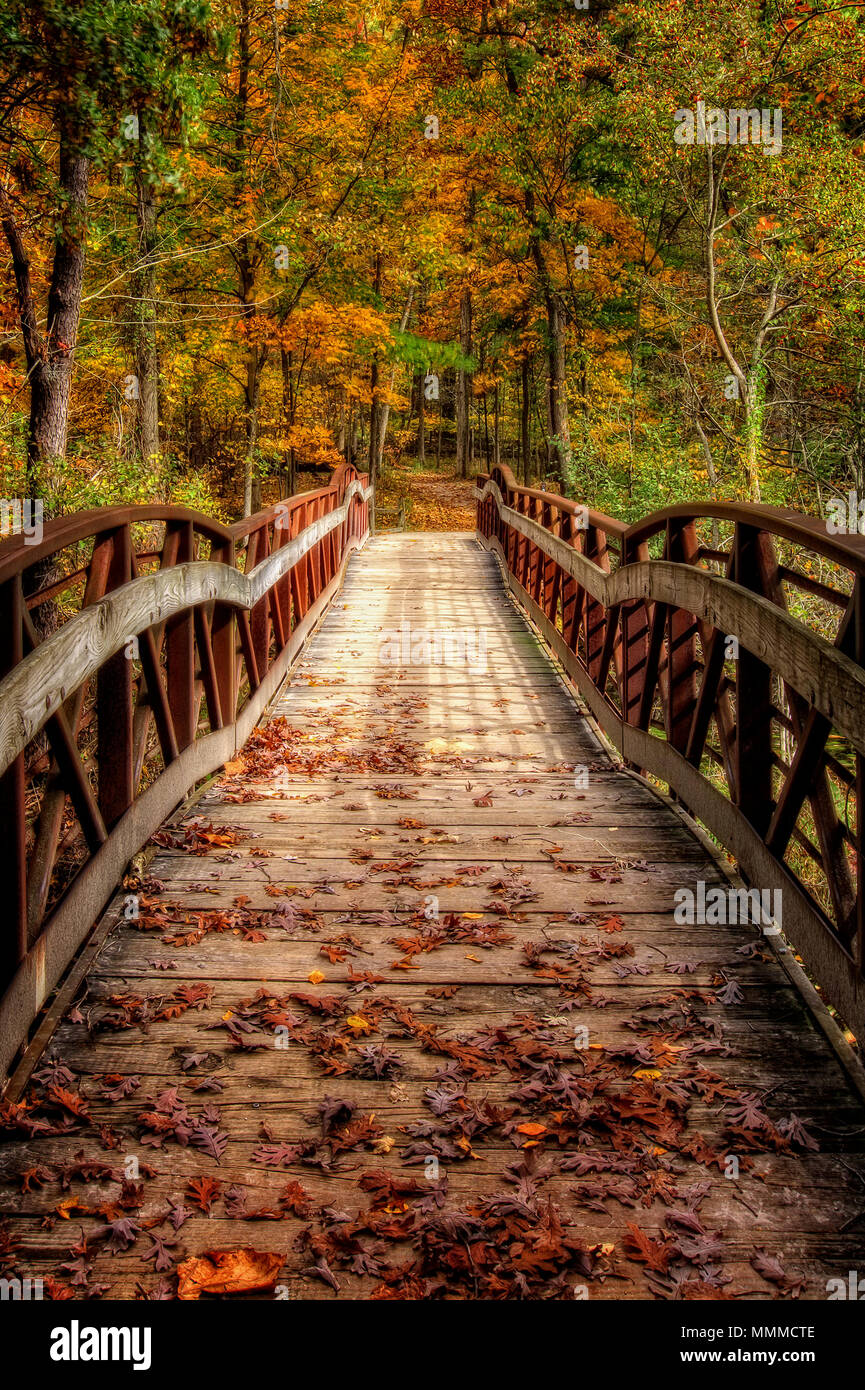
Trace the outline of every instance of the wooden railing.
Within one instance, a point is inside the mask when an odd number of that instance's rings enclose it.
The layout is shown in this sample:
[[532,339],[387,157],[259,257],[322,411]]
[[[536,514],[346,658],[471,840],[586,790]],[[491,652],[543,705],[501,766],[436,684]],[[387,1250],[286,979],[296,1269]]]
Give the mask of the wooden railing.
[[749,886],[782,893],[783,928],[826,996],[865,1044],[865,927],[862,862],[863,755],[865,751],[865,541],[858,535],[830,535],[824,521],[765,506],[698,503],[671,507],[629,526],[560,496],[520,486],[506,466],[478,478],[478,535],[484,544],[499,554],[512,590],[576,684],[593,715],[629,765],[663,782],[734,858]]
[[346,559],[368,534],[370,490],[367,477],[344,465],[327,487],[290,498],[230,527],[184,508],[164,506],[114,507],[70,515],[47,524],[38,545],[21,535],[0,543],[0,864],[6,904],[0,946],[0,1075],[5,1072],[44,1001],[98,917],[130,860],[197,781],[215,771],[242,746],[318,618],[339,588]]

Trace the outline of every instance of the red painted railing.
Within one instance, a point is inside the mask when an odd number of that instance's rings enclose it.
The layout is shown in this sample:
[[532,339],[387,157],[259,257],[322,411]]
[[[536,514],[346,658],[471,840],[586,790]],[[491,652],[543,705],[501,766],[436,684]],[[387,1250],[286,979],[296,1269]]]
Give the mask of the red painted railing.
[[628,764],[662,781],[732,855],[750,886],[783,892],[783,929],[860,1040],[865,1039],[865,915],[863,908],[863,759],[865,748],[865,542],[860,535],[831,535],[825,521],[758,505],[686,504],[666,509],[630,526],[556,495],[520,486],[507,467],[478,478],[478,532],[482,542],[499,554],[513,590],[578,686],[588,706]]
[[287,499],[229,527],[185,508],[165,506],[110,507],[49,521],[38,544],[20,535],[0,543],[0,870],[7,899],[0,947],[0,1074],[9,1062],[42,1002],[94,921],[132,856],[197,781],[221,765],[242,744],[313,624],[338,587],[343,563],[368,532],[370,491],[367,478],[345,465],[327,487]]

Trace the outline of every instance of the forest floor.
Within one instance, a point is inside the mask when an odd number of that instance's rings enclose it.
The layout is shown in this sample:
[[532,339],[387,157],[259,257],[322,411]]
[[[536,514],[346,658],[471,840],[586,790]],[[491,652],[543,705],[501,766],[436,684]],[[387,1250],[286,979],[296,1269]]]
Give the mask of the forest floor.
[[400,504],[406,502],[406,528],[415,531],[475,531],[476,506],[473,494],[474,481],[456,476],[449,461],[445,466],[446,471],[438,471],[433,467],[421,468],[411,459],[405,463],[386,468],[379,482],[377,498],[377,523],[384,529],[396,529]]

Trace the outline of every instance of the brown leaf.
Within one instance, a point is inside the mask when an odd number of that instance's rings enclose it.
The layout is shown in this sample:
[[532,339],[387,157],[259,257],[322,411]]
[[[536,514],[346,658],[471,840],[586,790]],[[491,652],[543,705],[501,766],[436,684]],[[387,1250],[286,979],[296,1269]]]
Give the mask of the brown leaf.
[[204,1252],[200,1257],[192,1257],[178,1265],[178,1299],[188,1301],[197,1300],[203,1293],[221,1296],[269,1291],[273,1289],[284,1258],[280,1253],[261,1252],[245,1247],[233,1250],[212,1250]]

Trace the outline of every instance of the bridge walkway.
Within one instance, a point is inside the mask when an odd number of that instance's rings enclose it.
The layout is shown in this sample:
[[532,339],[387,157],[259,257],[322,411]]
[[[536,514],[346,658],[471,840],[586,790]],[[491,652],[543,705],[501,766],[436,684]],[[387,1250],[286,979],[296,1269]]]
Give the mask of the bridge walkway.
[[678,924],[672,915],[676,890],[729,885],[716,858],[673,806],[615,763],[505,589],[495,559],[466,534],[377,536],[350,563],[344,588],[251,741],[198,802],[157,836],[156,856],[113,905],[137,897],[139,918],[114,924],[35,1071],[22,1111],[6,1103],[0,1217],[19,1266],[46,1279],[54,1296],[167,1297],[233,1289],[301,1298],[826,1298],[828,1281],[860,1267],[865,1216],[865,1111],[820,1026],[767,940],[755,926]]

